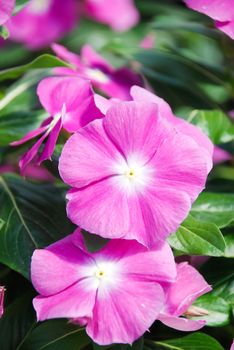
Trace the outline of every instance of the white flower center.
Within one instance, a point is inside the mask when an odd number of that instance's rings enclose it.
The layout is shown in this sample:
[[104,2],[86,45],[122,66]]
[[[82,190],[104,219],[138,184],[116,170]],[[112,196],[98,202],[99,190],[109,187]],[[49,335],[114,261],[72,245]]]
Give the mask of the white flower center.
[[30,12],[34,14],[43,14],[47,12],[51,4],[51,0],[31,0],[30,5]]
[[110,79],[109,78],[108,76],[99,69],[95,68],[87,68],[85,71],[88,77],[92,80],[94,80],[100,83],[108,83]]
[[114,170],[119,176],[114,177],[113,179],[121,189],[130,193],[139,190],[148,184],[151,180],[154,173],[154,169],[153,169],[148,165],[144,165],[144,161],[134,156],[128,158],[128,164],[124,161],[117,163]]

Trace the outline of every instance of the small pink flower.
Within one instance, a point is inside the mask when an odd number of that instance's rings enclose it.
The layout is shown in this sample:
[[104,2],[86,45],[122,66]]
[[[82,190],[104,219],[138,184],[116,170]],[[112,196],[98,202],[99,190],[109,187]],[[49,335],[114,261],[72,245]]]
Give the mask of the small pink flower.
[[15,4],[15,0],[0,0],[0,26],[6,23],[10,17],[13,11]]
[[4,300],[5,288],[2,286],[0,286],[0,318],[1,318],[4,312]]
[[231,349],[229,350],[234,350],[234,339],[233,342],[231,346]]
[[234,0],[222,0],[224,1],[216,0],[185,0],[186,5],[192,9],[196,11],[200,12],[210,17],[215,20],[216,27],[228,35],[234,40]]
[[[50,116],[42,123],[40,127],[28,133],[21,140],[10,143],[11,145],[16,146],[20,145],[40,135],[40,137],[30,150],[24,154],[19,163],[21,174],[25,174],[26,167],[31,161],[36,159],[37,164],[39,164],[45,160],[50,159],[55,147],[57,139],[62,128],[63,128],[69,132],[74,132],[94,119],[102,116],[100,112],[96,107],[94,101],[93,93],[89,82],[79,78],[73,77],[50,77],[42,80],[38,86],[37,93],[41,103]],[[40,148],[46,139],[45,145],[41,154],[37,156]]]
[[142,335],[152,324],[157,318],[164,305],[164,293],[161,284],[173,282],[176,277],[176,267],[171,249],[166,242],[157,250],[149,251],[135,241],[115,240],[108,242],[106,246],[96,253],[89,253],[84,246],[79,229],[72,234],[45,249],[35,251],[32,257],[31,273],[33,285],[40,294],[33,301],[34,307],[37,313],[37,319],[41,321],[53,318],[70,318],[73,322],[85,325],[87,333],[97,344],[104,345],[115,343],[131,343]]
[[144,49],[150,49],[154,48],[155,42],[155,37],[154,33],[150,33],[146,35],[140,43],[140,47]]
[[[68,201],[67,212],[69,217],[74,223],[90,232],[95,233],[107,238],[115,238],[134,239],[150,248],[162,241],[171,233],[175,231],[188,214],[192,203],[203,189],[212,161],[212,156],[190,135],[191,131],[185,132],[178,121],[179,126],[175,127],[174,119],[170,121],[171,116],[165,117],[163,113],[171,113],[161,101],[154,103],[145,100],[142,93],[141,98],[143,102],[116,102],[107,110],[105,118],[92,122],[72,136],[64,146],[59,163],[60,174],[64,181],[72,187],[67,196]],[[205,140],[206,136],[201,133]]]
[[113,1],[109,0],[85,0],[85,10],[88,16],[99,22],[100,22],[109,26],[114,30],[119,31],[124,31],[128,30],[134,26],[139,22],[139,14],[134,4],[134,0],[117,0]]
[[130,89],[132,85],[142,85],[143,82],[140,76],[129,69],[125,68],[125,67],[117,69],[113,67],[89,45],[85,45],[81,50],[81,55],[79,56],[69,51],[64,47],[57,44],[53,44],[52,47],[58,57],[73,65],[74,69],[64,68],[57,68],[56,73],[80,76],[90,80],[95,88],[103,92],[108,96],[118,98],[122,100],[127,100],[131,99],[130,94]]
[[198,308],[191,306],[194,301],[200,296],[208,292],[212,289],[196,269],[186,263],[181,263],[177,265],[177,278],[175,282],[170,284],[165,287],[166,297],[166,304],[165,308],[161,314],[159,320],[168,326],[182,331],[193,331],[197,330],[201,328],[205,325],[205,321],[201,320],[192,320],[184,317],[179,317],[183,315],[192,316],[204,316],[208,314],[206,310]]
[[50,45],[52,42],[61,38],[74,27],[77,21],[77,0],[66,0],[66,5],[64,4],[64,0],[31,0],[26,6],[7,23],[11,39],[25,44],[29,49],[39,49]]

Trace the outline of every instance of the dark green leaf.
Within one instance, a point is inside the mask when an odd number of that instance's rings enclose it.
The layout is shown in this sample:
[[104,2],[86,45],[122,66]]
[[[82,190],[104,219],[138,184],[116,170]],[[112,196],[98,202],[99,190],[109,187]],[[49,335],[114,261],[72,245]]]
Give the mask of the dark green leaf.
[[214,144],[219,144],[228,142],[234,140],[234,125],[229,119],[222,111],[218,110],[207,111],[203,110],[197,110],[193,111],[189,117],[189,121],[195,125],[199,127],[207,134]]
[[66,217],[65,202],[63,193],[64,192],[52,185],[33,184],[25,181],[16,176],[10,175],[0,176],[0,200],[1,204],[0,211],[0,218],[6,222],[0,230],[0,262],[19,272],[28,278],[29,274],[30,259],[34,249],[46,246],[71,232],[71,227]]
[[0,118],[0,146],[7,146],[11,142],[16,141],[23,137],[26,133],[38,127],[41,123],[46,117],[46,113],[43,111],[32,111],[34,112],[26,111],[20,111],[16,112],[12,112],[1,117]]
[[201,272],[207,281],[211,284],[213,289],[212,294],[225,300],[233,309],[234,314],[234,264],[233,259],[217,258],[212,258],[201,267]]
[[18,347],[28,333],[36,323],[35,320],[35,313],[32,306],[32,301],[33,293],[30,291],[19,297],[9,306],[6,308],[3,316],[0,320],[0,350],[18,350]]
[[89,252],[95,252],[101,249],[102,248],[107,244],[108,240],[94,234],[90,234],[90,233],[82,229],[81,231],[83,236],[86,247]]
[[195,219],[190,215],[182,224],[177,231],[177,232],[169,237],[169,242],[173,248],[177,249],[177,250],[186,254],[197,255],[222,256],[224,252],[225,248],[225,242],[223,237],[220,231],[216,225],[211,223],[200,222]]
[[146,343],[150,348],[160,350],[166,349],[177,350],[224,350],[222,346],[213,338],[205,334],[197,332],[184,337],[170,340],[160,341],[147,341]]
[[59,59],[54,56],[47,54],[43,54],[35,59],[29,63],[24,65],[12,68],[7,69],[0,72],[0,81],[2,81],[8,79],[15,79],[26,72],[31,69],[40,69],[57,67],[62,66],[69,66],[68,64]]
[[85,330],[77,327],[77,326],[70,324],[65,320],[51,320],[45,322],[41,324],[32,331],[18,350],[79,350],[91,343],[90,339],[86,334]]

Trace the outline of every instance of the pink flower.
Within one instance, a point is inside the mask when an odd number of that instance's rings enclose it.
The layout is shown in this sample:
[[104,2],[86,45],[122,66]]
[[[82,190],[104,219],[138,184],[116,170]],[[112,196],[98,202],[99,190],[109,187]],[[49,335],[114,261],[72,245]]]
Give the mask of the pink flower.
[[222,0],[224,1],[216,0],[185,0],[187,6],[194,10],[202,13],[210,17],[215,20],[216,27],[228,35],[234,40],[234,0]]
[[234,339],[233,342],[231,346],[231,349],[229,350],[234,350]]
[[[42,80],[38,86],[37,93],[41,103],[50,116],[42,123],[40,127],[35,130],[31,131],[20,140],[11,143],[11,145],[16,146],[20,145],[40,135],[40,137],[30,150],[24,154],[19,163],[21,171],[21,174],[25,174],[26,167],[30,162],[36,158],[37,165],[45,160],[50,159],[55,147],[57,139],[62,128],[63,128],[69,132],[74,132],[94,119],[102,116],[100,112],[96,107],[94,101],[93,93],[89,82],[79,78],[73,77],[50,77]],[[46,139],[46,142],[42,152],[39,157],[37,154],[41,146]]]
[[52,42],[61,38],[74,27],[77,21],[77,0],[66,0],[66,4],[64,7],[64,0],[31,0],[29,4],[24,7],[20,12],[9,21],[7,25],[10,32],[10,36],[13,40],[24,43],[29,49],[39,49],[50,45]]
[[11,15],[13,11],[15,4],[15,0],[1,0],[0,3],[0,26],[4,24],[7,22]]
[[217,146],[214,147],[213,159],[213,163],[216,165],[223,162],[228,161],[232,159],[232,155],[228,152]]
[[2,286],[0,286],[0,318],[1,318],[4,312],[4,300],[5,288]]
[[97,21],[110,26],[113,30],[120,31],[125,31],[129,29],[137,24],[139,20],[139,14],[134,4],[133,0],[117,0],[113,1],[109,0],[85,0],[85,10],[89,17],[90,17]]
[[57,44],[53,44],[52,47],[58,57],[73,65],[74,69],[64,68],[57,68],[56,73],[72,75],[78,75],[90,80],[95,88],[103,92],[110,97],[115,97],[123,100],[127,100],[131,99],[130,94],[130,89],[132,85],[142,85],[143,82],[140,76],[129,69],[125,68],[125,67],[117,69],[113,67],[102,57],[88,45],[83,46],[80,56],[68,51],[65,47]]
[[115,240],[108,242],[106,246],[96,253],[89,253],[84,246],[79,229],[72,234],[45,249],[35,251],[32,257],[31,273],[33,285],[40,294],[33,301],[34,307],[37,313],[37,319],[41,321],[53,318],[71,318],[73,322],[85,325],[87,333],[97,344],[104,345],[115,343],[131,343],[142,335],[152,324],[157,318],[164,305],[164,293],[161,284],[173,282],[176,277],[176,267],[171,250],[167,243],[163,244],[158,250],[149,251],[135,241]]
[[177,278],[175,282],[167,285],[165,288],[166,296],[166,304],[165,308],[161,314],[159,320],[168,326],[182,331],[193,331],[197,330],[201,328],[205,325],[205,321],[201,320],[192,320],[179,316],[183,315],[192,316],[204,316],[208,314],[206,310],[190,305],[200,296],[208,292],[212,289],[196,269],[186,263],[181,263],[177,265]]
[[154,48],[155,42],[155,37],[154,33],[150,33],[146,35],[140,43],[140,47],[144,49],[150,49]]
[[[141,98],[142,102],[115,102],[107,111],[104,119],[92,122],[72,136],[65,145],[60,158],[59,169],[62,180],[74,188],[67,195],[68,202],[67,211],[69,217],[74,223],[90,232],[109,238],[135,239],[144,245],[150,248],[162,241],[171,233],[175,231],[188,214],[192,203],[204,187],[208,171],[212,162],[212,156],[190,136],[190,130],[186,133],[181,126],[175,127],[175,121],[160,114],[171,112],[164,109],[167,103],[153,103],[144,98],[143,92]],[[198,129],[198,134],[206,138]]]

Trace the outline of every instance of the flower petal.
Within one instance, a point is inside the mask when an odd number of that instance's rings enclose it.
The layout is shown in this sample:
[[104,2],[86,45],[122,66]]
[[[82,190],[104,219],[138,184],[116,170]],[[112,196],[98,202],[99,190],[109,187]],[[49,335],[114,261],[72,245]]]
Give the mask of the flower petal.
[[45,134],[41,136],[41,137],[21,158],[19,162],[19,164],[21,175],[24,175],[25,171],[25,170],[27,166],[36,156],[38,152],[40,147],[45,139],[48,135],[46,132]]
[[125,31],[136,25],[139,20],[139,14],[132,0],[117,0],[113,3],[108,0],[94,1],[96,0],[86,0],[86,11],[89,16],[102,23],[109,25],[113,29],[117,31]]
[[142,101],[150,103],[155,103],[158,107],[158,112],[161,116],[167,120],[180,131],[184,134],[191,137],[200,147],[203,147],[204,156],[207,162],[207,173],[212,169],[212,164],[213,145],[209,138],[197,127],[189,123],[184,120],[173,115],[173,113],[168,103],[164,100],[156,95],[145,89],[138,86],[133,86],[131,89],[131,95],[134,101]]
[[71,136],[64,147],[59,162],[59,168],[60,174],[63,180],[70,185],[79,188],[87,185],[93,182],[103,179],[116,173],[115,164],[122,161],[123,157],[121,155],[108,138],[106,134],[101,120],[98,120],[91,123],[77,132],[77,133]]
[[93,259],[82,250],[73,244],[71,237],[73,236],[69,236],[51,245],[45,249],[35,250],[32,257],[31,272],[32,283],[38,292],[44,296],[48,296],[62,291],[76,282],[86,277],[85,266],[92,266],[94,263]]
[[177,278],[176,282],[171,284],[168,290],[167,295],[167,313],[172,314],[170,315],[178,316],[186,312],[188,308],[193,302],[195,300],[200,296],[210,291],[211,287],[207,283],[201,274],[193,267],[186,263],[181,263],[177,265]]
[[65,114],[63,117],[63,126],[67,131],[72,132],[77,131],[80,127],[85,125],[92,120],[102,116],[100,112],[95,106],[93,95],[90,82],[81,78],[75,77],[51,77],[43,79],[39,84],[37,91],[40,101],[45,109],[53,116],[61,113],[65,106]]
[[130,228],[128,202],[126,196],[122,194],[119,190],[113,183],[113,177],[94,183],[78,190],[75,189],[68,192],[67,197],[69,201],[67,207],[67,214],[70,219],[79,226],[83,228],[91,233],[95,233],[107,238],[121,238]]
[[226,34],[231,38],[234,39],[234,15],[231,21],[222,22],[216,21],[215,23],[217,28],[222,31]]
[[201,329],[206,323],[206,321],[199,320],[197,321],[195,320],[191,320],[186,318],[174,316],[166,314],[161,314],[159,318],[159,320],[167,326],[181,331],[195,331]]
[[186,4],[186,5],[192,9],[207,15],[216,20],[221,21],[223,22],[232,20],[234,17],[234,10],[232,5],[231,4],[230,0],[185,0]]
[[[97,286],[93,282],[93,278],[86,278],[74,284],[63,291],[57,294],[50,296],[45,297],[41,296],[34,298],[33,303],[35,309],[37,314],[37,320],[42,321],[47,319],[60,318],[70,318],[89,317],[91,316],[95,301]],[[54,282],[54,276],[53,279]]]
[[0,25],[3,25],[9,18],[14,8],[15,4],[15,0],[5,0],[0,2]]
[[170,282],[175,281],[177,272],[173,254],[170,246],[166,243],[164,243],[156,249],[149,250],[137,242],[125,240],[112,240],[106,244],[102,250],[94,255],[98,257],[100,255],[107,260],[109,258],[113,259],[121,264],[121,270],[125,274],[133,278],[135,277],[145,281],[161,281]]
[[[115,289],[109,289],[108,286],[103,285],[99,286],[95,306],[93,310],[93,317],[88,322],[86,330],[89,336],[99,345],[107,345],[113,343],[126,343],[131,344],[148,330],[151,325],[157,318],[162,308],[164,300],[164,294],[161,286],[156,283],[137,281],[138,280],[128,278],[117,285]],[[115,315],[113,316],[110,323],[110,315]]]
[[56,43],[53,43],[51,46],[52,49],[56,54],[59,58],[73,65],[76,70],[81,64],[81,61],[79,56],[76,54],[70,51],[65,47]]
[[198,195],[204,188],[207,175],[207,166],[206,159],[204,159],[204,154],[203,149],[196,144],[193,139],[179,132],[173,135],[158,147],[157,152],[151,160],[149,164],[156,169],[156,186],[164,188],[168,187],[169,189],[174,188],[175,190],[182,191],[188,194],[192,202],[196,199]]
[[[168,131],[165,127],[161,133],[159,128],[163,123],[162,119],[159,125],[159,122],[157,106],[154,104],[134,102],[126,102],[124,103],[116,103],[107,111],[106,116],[103,120],[103,125],[108,136],[112,141],[124,155],[126,159],[134,155],[144,164],[151,158],[160,143],[167,137]],[[168,129],[170,129],[169,124]]]
[[59,119],[51,131],[49,135],[45,145],[41,154],[37,160],[37,162],[39,165],[45,160],[50,159],[54,151],[55,147],[60,131],[62,127],[62,120],[60,117]]

